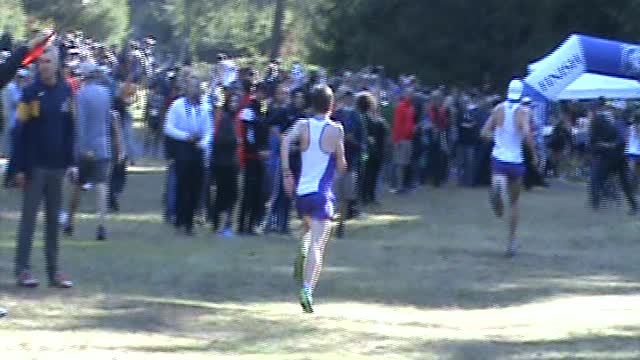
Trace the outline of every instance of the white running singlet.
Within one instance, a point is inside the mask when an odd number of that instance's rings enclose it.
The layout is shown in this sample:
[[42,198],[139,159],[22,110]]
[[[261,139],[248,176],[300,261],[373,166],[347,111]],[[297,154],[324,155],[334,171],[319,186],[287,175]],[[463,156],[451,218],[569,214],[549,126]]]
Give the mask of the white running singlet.
[[333,155],[322,150],[321,145],[321,141],[324,130],[329,124],[328,117],[323,119],[309,118],[307,122],[308,123],[309,141],[308,148],[301,153],[302,161],[302,166],[301,173],[297,189],[297,195],[302,196],[324,191],[323,187],[330,184],[322,184],[328,181],[328,174],[332,169],[329,168],[332,164]]
[[524,160],[522,148],[523,140],[523,136],[517,127],[515,119],[515,114],[520,104],[507,101],[504,104],[504,120],[501,127],[496,127],[494,134],[494,138],[495,144],[492,153],[492,157],[498,161],[517,164],[522,164]]

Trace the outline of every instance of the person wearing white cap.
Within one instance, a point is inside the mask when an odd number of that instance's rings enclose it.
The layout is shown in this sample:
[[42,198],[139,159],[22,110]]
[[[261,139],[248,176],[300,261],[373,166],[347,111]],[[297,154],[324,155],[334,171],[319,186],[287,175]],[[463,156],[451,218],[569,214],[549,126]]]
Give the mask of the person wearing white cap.
[[528,107],[519,105],[523,90],[523,84],[521,80],[515,79],[510,82],[506,101],[496,106],[482,131],[483,138],[495,141],[492,153],[492,181],[490,193],[490,201],[494,212],[497,217],[502,217],[505,201],[510,203],[510,212],[508,242],[506,257],[515,257],[516,249],[516,231],[519,219],[519,199],[523,178],[525,171],[524,157],[522,145],[524,140],[531,150],[533,163],[537,163],[534,143],[530,128],[531,111]]

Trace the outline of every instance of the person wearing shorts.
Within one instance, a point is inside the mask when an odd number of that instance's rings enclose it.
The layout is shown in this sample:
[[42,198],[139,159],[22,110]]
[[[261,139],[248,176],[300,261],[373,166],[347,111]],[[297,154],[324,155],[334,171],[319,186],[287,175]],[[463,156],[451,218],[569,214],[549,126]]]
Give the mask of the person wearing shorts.
[[[296,197],[296,204],[298,212],[303,219],[303,240],[294,267],[294,276],[302,286],[299,295],[300,303],[305,313],[313,313],[313,302],[312,295],[318,280],[322,266],[324,250],[330,234],[330,221],[334,214],[335,206],[335,197],[333,193],[334,170],[344,173],[347,167],[344,146],[344,131],[342,126],[328,119],[334,102],[333,92],[327,86],[321,85],[313,88],[310,95],[314,117],[298,120],[284,138],[281,150],[281,157],[285,190],[288,195]],[[302,164],[301,174],[296,187],[295,179],[289,165],[290,144],[300,141]]]
[[123,143],[117,116],[111,109],[111,95],[109,89],[101,83],[102,75],[100,68],[88,63],[82,70],[85,82],[76,97],[76,109],[77,119],[76,130],[78,143],[76,156],[78,168],[78,173],[73,181],[73,189],[69,207],[69,216],[63,231],[68,236],[73,236],[75,215],[79,205],[83,185],[91,183],[95,185],[99,223],[97,229],[96,239],[100,241],[106,240],[107,236],[105,225],[108,195],[108,182],[110,178],[112,160],[114,152],[116,158],[122,158]]
[[491,159],[492,183],[490,194],[490,201],[496,217],[502,217],[504,203],[508,201],[510,205],[508,241],[506,256],[513,257],[516,253],[516,231],[519,219],[519,198],[526,166],[522,146],[524,140],[531,151],[533,164],[537,164],[537,158],[535,150],[535,145],[530,128],[531,111],[528,106],[519,104],[523,89],[521,80],[513,79],[509,86],[507,100],[495,107],[489,119],[483,128],[482,134],[485,139],[494,141]]

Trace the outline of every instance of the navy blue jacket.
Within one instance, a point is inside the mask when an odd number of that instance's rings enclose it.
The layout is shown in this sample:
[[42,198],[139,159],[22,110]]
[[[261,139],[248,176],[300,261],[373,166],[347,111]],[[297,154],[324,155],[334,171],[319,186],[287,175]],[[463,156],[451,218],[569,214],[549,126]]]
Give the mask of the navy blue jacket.
[[34,83],[24,89],[21,100],[18,106],[18,114],[17,139],[14,155],[14,160],[17,172],[24,172],[28,177],[34,168],[55,169],[65,169],[73,165],[74,156],[74,126],[72,112],[73,105],[71,88],[63,80],[59,79],[56,85],[51,87],[43,83],[39,78]]
[[341,108],[334,112],[334,116],[335,120],[343,125],[345,137],[345,157],[350,171],[359,168],[362,154],[366,153],[366,143],[368,140],[363,130],[363,124],[357,111]]

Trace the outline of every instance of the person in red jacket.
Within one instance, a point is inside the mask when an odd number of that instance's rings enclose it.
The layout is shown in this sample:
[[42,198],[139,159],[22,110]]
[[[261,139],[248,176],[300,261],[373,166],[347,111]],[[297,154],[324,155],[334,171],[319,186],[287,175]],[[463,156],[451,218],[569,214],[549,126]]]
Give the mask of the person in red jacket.
[[396,109],[394,115],[394,121],[392,131],[393,153],[394,174],[395,186],[392,190],[393,193],[404,192],[408,181],[407,177],[408,167],[412,152],[412,143],[415,127],[415,108],[412,101],[413,95],[413,90],[409,88],[404,91],[403,96]]

